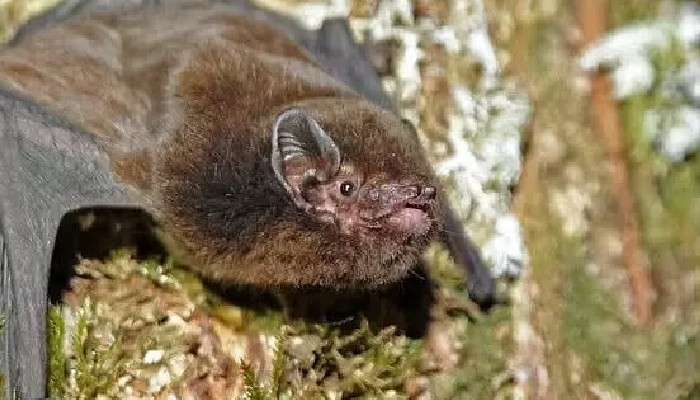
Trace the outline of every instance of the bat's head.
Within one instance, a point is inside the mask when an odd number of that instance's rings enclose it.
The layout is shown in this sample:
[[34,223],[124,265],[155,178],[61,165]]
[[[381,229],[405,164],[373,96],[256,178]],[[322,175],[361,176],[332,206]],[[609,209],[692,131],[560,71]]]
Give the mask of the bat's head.
[[[435,222],[436,187],[423,176],[412,175],[410,171],[404,171],[403,176],[391,176],[371,165],[364,165],[341,152],[337,144],[318,122],[301,109],[291,109],[282,113],[276,120],[273,131],[271,161],[278,183],[283,186],[296,207],[318,222],[334,226],[340,234],[362,241],[381,241],[388,239],[398,242],[409,241],[429,234]],[[381,149],[365,149],[368,153],[387,150]],[[386,153],[379,157],[392,157]]]
[[425,248],[441,229],[437,184],[413,132],[393,114],[356,98],[321,98],[300,102],[262,116],[209,114],[185,124],[182,139],[167,149],[162,171],[160,195],[164,203],[162,220],[193,257],[191,263],[212,278],[219,281],[271,285],[309,285],[342,288],[373,287],[403,279],[418,262]]

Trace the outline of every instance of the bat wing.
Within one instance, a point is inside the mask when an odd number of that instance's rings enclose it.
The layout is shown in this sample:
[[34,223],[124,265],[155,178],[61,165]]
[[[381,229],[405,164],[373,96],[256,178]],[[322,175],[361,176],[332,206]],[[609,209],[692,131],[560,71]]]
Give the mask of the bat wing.
[[128,189],[120,184],[111,171],[107,156],[99,149],[91,135],[86,134],[37,106],[6,91],[0,91],[0,312],[6,319],[6,326],[0,334],[0,371],[9,382],[5,398],[16,398],[9,395],[10,385],[20,394],[20,398],[37,398],[44,395],[46,355],[45,348],[48,274],[57,229],[62,217],[69,211],[83,207],[104,206],[134,206]]
[[363,50],[354,40],[346,19],[326,19],[313,41],[304,42],[305,47],[315,55],[326,72],[340,80],[376,104],[386,109],[393,110],[393,105],[383,90],[379,76]]

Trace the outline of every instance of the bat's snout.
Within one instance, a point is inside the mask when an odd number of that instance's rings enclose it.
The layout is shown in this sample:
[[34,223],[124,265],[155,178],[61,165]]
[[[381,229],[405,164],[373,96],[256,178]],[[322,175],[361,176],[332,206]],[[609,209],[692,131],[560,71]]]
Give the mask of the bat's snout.
[[419,197],[420,197],[426,200],[432,200],[436,199],[437,191],[436,187],[432,186],[422,186],[424,187],[419,187]]

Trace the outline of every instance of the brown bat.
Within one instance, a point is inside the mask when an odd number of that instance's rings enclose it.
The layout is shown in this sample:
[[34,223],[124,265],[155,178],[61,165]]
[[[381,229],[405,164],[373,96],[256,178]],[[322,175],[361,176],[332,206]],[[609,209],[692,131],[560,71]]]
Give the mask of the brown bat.
[[[5,156],[3,164],[23,175],[22,162],[32,166],[30,179],[8,175],[1,183],[15,187],[21,179],[50,182],[55,171],[42,172],[42,168],[73,168],[76,181],[61,187],[54,203],[20,227],[30,232],[33,218],[41,220],[50,245],[55,226],[66,211],[94,205],[139,207],[152,214],[167,238],[186,258],[190,266],[211,281],[274,288],[297,287],[345,289],[378,288],[404,279],[419,263],[426,246],[435,239],[448,241],[456,260],[468,269],[471,297],[486,307],[493,302],[493,280],[442,199],[438,184],[410,126],[388,109],[377,79],[345,29],[335,44],[296,27],[286,21],[243,4],[176,3],[152,7],[141,6],[115,12],[88,11],[65,23],[23,34],[12,46],[0,52],[0,84],[5,88],[2,112],[7,139],[21,157]],[[29,266],[12,247],[12,232],[9,228],[10,269],[18,276],[37,274],[22,293],[20,280],[13,278],[7,286],[16,293],[0,311],[11,309],[8,334],[21,336],[4,340],[12,349],[2,361],[24,395],[39,395],[43,384],[44,349],[42,344],[48,265]],[[64,161],[39,163],[27,159],[26,143],[59,148]],[[4,215],[12,215],[12,209],[28,209],[16,198],[34,196],[26,184],[6,199]],[[10,367],[13,356],[30,367]],[[39,121],[33,130],[21,124],[28,119]],[[61,143],[68,134],[78,145]],[[20,121],[13,126],[8,115]],[[68,122],[56,122],[54,114]],[[4,225],[23,223],[15,219]]]

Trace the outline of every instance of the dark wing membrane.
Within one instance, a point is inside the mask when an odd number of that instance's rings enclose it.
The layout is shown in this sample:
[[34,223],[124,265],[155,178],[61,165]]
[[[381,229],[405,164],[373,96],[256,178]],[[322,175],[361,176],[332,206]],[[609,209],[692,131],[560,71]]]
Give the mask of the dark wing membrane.
[[307,49],[318,58],[323,69],[327,72],[352,88],[376,104],[388,110],[393,110],[393,105],[383,90],[379,76],[364,51],[354,40],[346,19],[331,19],[324,22],[314,41],[306,43]]
[[45,348],[47,293],[49,269],[57,227],[63,215],[69,210],[89,206],[130,206],[134,203],[125,187],[118,183],[109,166],[108,158],[99,148],[92,137],[54,117],[45,110],[6,91],[0,91],[0,314],[6,318],[6,325],[0,336],[0,372],[9,382],[4,398],[13,398],[8,391],[18,389],[21,398],[38,398],[44,395],[46,355]]

